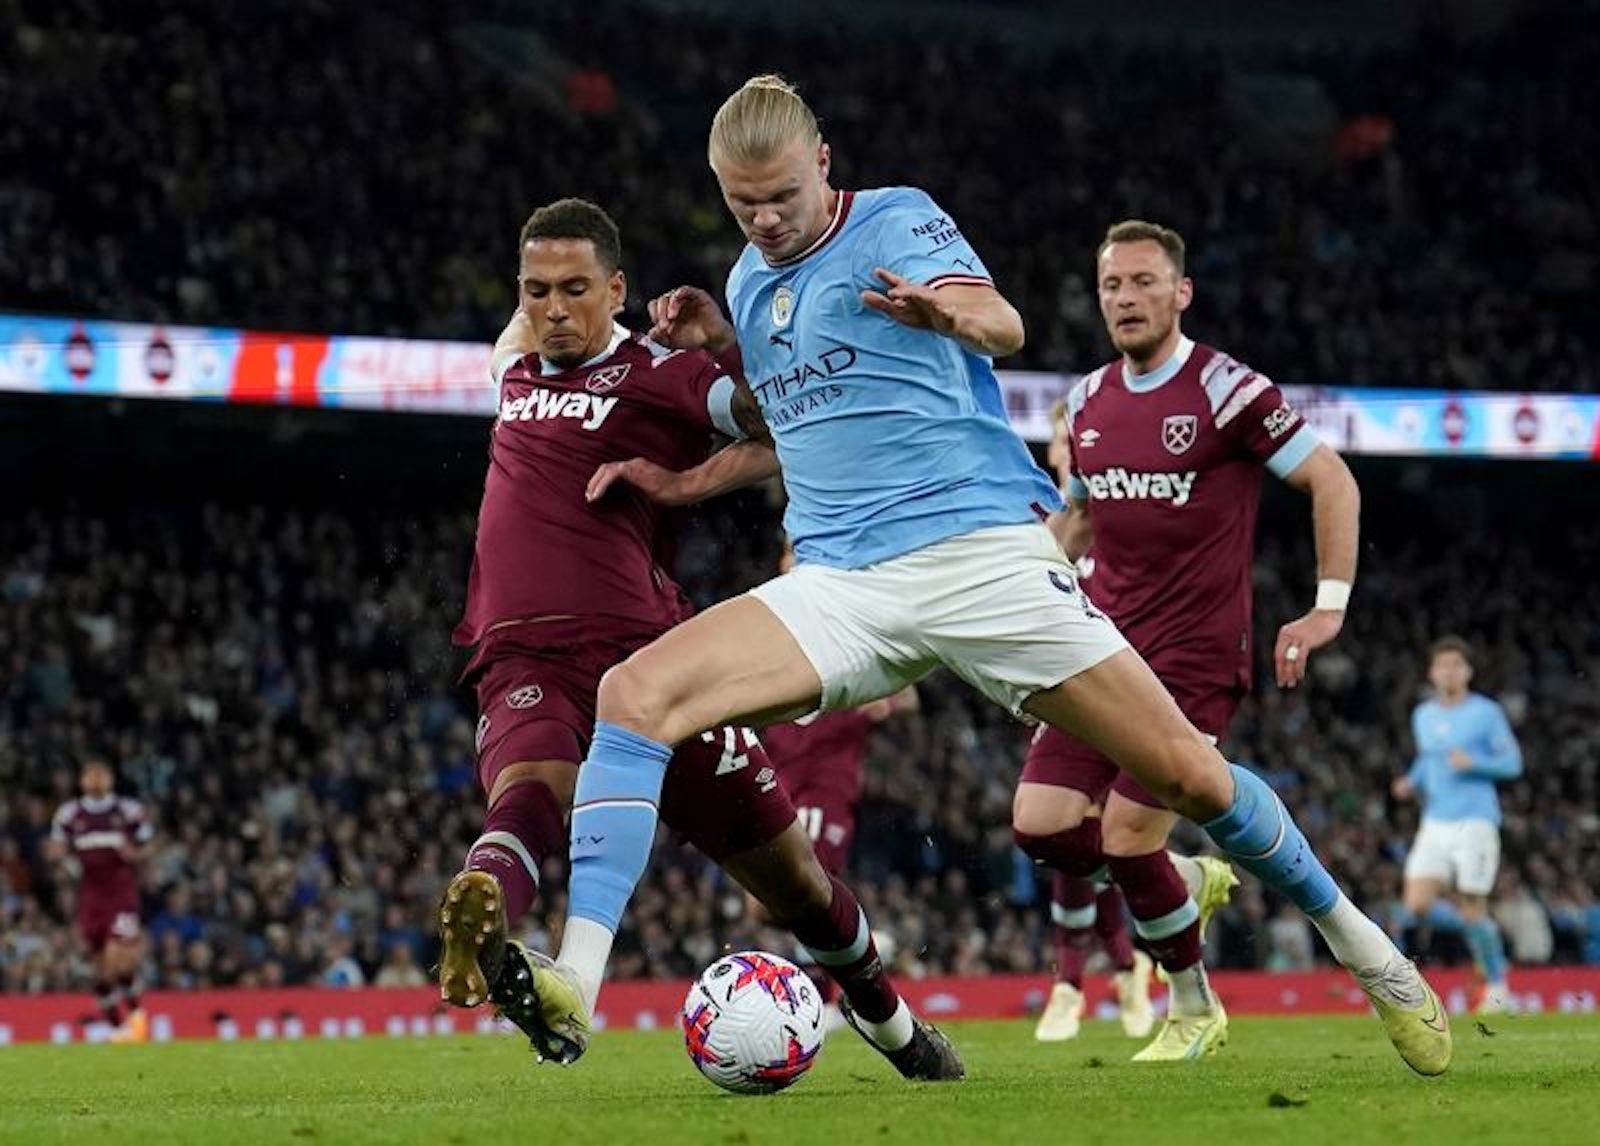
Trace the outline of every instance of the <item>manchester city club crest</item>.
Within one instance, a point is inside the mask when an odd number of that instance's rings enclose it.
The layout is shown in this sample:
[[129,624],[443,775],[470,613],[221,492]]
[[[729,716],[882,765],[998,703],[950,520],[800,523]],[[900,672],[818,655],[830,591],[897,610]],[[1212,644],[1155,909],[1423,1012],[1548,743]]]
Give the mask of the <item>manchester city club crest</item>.
[[1165,418],[1162,425],[1162,441],[1165,448],[1174,455],[1181,455],[1191,448],[1197,438],[1198,420],[1197,415],[1173,415]]
[[624,363],[603,368],[590,374],[585,383],[585,389],[592,393],[600,394],[612,390],[623,381],[629,372],[632,364]]
[[781,329],[788,326],[793,316],[795,296],[793,290],[787,286],[779,286],[774,293],[771,305],[771,313],[772,325],[776,328]]

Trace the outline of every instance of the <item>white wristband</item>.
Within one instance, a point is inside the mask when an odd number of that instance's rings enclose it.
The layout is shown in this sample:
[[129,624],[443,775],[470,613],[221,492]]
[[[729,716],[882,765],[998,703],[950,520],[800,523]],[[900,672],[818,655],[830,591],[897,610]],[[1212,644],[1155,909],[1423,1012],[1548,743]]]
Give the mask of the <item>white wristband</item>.
[[1351,582],[1335,579],[1321,579],[1318,583],[1314,607],[1317,610],[1346,611],[1352,590]]

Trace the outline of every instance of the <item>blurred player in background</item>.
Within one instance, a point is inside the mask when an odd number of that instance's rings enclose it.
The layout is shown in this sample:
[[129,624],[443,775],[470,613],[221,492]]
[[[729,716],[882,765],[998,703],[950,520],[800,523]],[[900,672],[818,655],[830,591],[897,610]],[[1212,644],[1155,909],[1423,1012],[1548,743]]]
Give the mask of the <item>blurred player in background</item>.
[[1404,907],[1411,923],[1426,921],[1440,896],[1453,893],[1458,908],[1460,928],[1483,984],[1476,1010],[1493,1014],[1509,1007],[1508,964],[1500,931],[1488,912],[1488,897],[1494,887],[1500,856],[1498,783],[1520,776],[1523,764],[1519,745],[1500,704],[1469,689],[1474,670],[1471,646],[1458,636],[1445,636],[1429,649],[1428,678],[1435,695],[1417,706],[1410,721],[1417,756],[1407,773],[1393,782],[1393,795],[1399,800],[1419,799],[1422,806],[1421,825],[1404,867]]
[[143,953],[138,866],[154,831],[140,801],[115,795],[113,770],[105,760],[90,757],[82,766],[79,779],[81,795],[59,807],[52,820],[48,849],[50,856],[77,874],[77,929],[94,965],[96,999],[104,1019],[113,1029],[113,1041],[142,1042],[148,1038],[148,1020],[141,1006],[140,966]]
[[[500,393],[465,611],[453,639],[477,647],[464,676],[479,698],[478,777],[489,803],[483,830],[439,906],[441,997],[454,1006],[473,1007],[491,1000],[529,1036],[541,1057],[568,1059],[572,1050],[529,1019],[530,954],[507,933],[534,903],[544,856],[567,846],[566,821],[593,723],[596,688],[606,669],[693,612],[667,571],[675,532],[666,512],[623,485],[610,493],[597,473],[605,463],[639,456],[676,468],[705,460],[715,432],[734,437],[765,431],[753,405],[741,409],[736,370],[703,352],[669,352],[615,323],[627,295],[618,229],[600,207],[569,198],[535,211],[520,235],[520,307],[496,345],[491,365]],[[673,777],[660,793],[661,818],[732,875],[829,970],[869,1033],[899,1017],[906,1037],[871,1042],[903,1076],[920,1079],[958,1079],[962,1063],[939,1031],[914,1018],[882,969],[864,913],[850,889],[822,868],[760,743],[747,728],[713,728],[679,746]]]
[[[1181,320],[1193,297],[1181,235],[1162,226],[1132,219],[1110,227],[1096,255],[1101,316],[1120,358],[1084,376],[1066,402],[1067,510],[1056,522],[1057,534],[1096,607],[1104,610],[1159,677],[1190,721],[1213,742],[1221,738],[1250,685],[1252,577],[1255,530],[1262,472],[1270,472],[1310,496],[1319,582],[1314,609],[1280,629],[1276,649],[1277,683],[1292,688],[1303,679],[1309,655],[1338,635],[1356,572],[1360,497],[1355,480],[1338,454],[1321,442],[1271,381],[1215,348],[1194,343],[1182,333]],[[1236,879],[1213,860],[1197,903],[1164,849],[1177,815],[1101,753],[1066,733],[1045,728],[1034,741],[1017,794],[1013,821],[1019,844],[1037,859],[1080,879],[1104,862],[1127,898],[1137,931],[1167,971],[1172,993],[1168,1019],[1158,1037],[1134,1061],[1167,1061],[1199,1057],[1226,1040],[1226,1012],[1207,984],[1201,950],[1202,911],[1219,905]],[[1085,813],[1103,805],[1099,820]]]
[[[731,321],[706,291],[684,286],[654,300],[652,336],[679,349],[739,350],[775,445],[723,450],[712,490],[783,475],[798,568],[671,630],[606,674],[574,810],[570,912],[559,958],[534,976],[539,1015],[567,1042],[582,1049],[618,922],[648,860],[656,825],[655,804],[678,744],[731,720],[765,724],[822,709],[848,708],[896,692],[943,664],[1012,713],[1070,730],[1142,782],[1158,800],[1197,821],[1223,850],[1303,910],[1372,1000],[1387,1034],[1407,1064],[1425,1075],[1445,1071],[1452,1051],[1447,1018],[1436,994],[1387,936],[1343,894],[1271,788],[1249,770],[1231,765],[1182,713],[1137,653],[1087,598],[1044,520],[1061,508],[1061,498],[1009,424],[991,362],[1022,347],[1025,327],[954,220],[919,188],[837,191],[830,184],[831,152],[810,109],[787,81],[759,75],[726,100],[712,122],[708,153],[725,201],[748,241],[726,285]],[[1143,478],[1143,494],[1189,498],[1196,490],[1165,473]],[[1207,537],[1191,551],[1190,564],[1203,563]],[[1293,660],[1314,642],[1302,633]]]

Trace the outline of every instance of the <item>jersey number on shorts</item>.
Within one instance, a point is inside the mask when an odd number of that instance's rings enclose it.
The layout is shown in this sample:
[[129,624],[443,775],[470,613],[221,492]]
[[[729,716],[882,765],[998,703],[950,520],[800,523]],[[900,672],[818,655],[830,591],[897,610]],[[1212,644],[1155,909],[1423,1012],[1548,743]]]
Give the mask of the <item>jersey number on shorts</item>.
[[[753,729],[726,727],[721,730],[723,749],[715,775],[725,775],[739,770],[750,764],[748,752],[760,746]],[[717,731],[709,730],[702,734],[702,739],[709,744],[717,741]]]
[[819,807],[797,807],[796,811],[799,822],[809,838],[814,843],[820,841],[824,825],[823,809]]
[[1104,616],[1092,606],[1087,594],[1071,579],[1062,577],[1058,572],[1053,570],[1048,574],[1052,585],[1062,592],[1078,600],[1087,616],[1094,620],[1105,620]]

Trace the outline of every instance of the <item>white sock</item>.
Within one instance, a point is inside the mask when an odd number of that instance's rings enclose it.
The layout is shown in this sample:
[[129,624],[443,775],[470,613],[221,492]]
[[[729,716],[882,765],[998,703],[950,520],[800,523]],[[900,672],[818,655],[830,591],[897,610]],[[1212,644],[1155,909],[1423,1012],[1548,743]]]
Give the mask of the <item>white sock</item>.
[[1184,883],[1191,898],[1198,900],[1204,881],[1204,873],[1202,868],[1192,857],[1168,851],[1168,856]]
[[1215,997],[1211,991],[1203,962],[1198,962],[1191,967],[1175,972],[1168,972],[1170,993],[1169,1014],[1173,1017],[1191,1017],[1213,1013],[1217,1006]]
[[906,1001],[902,998],[893,1014],[886,1020],[876,1023],[867,1020],[857,1014],[855,1018],[858,1028],[875,1044],[886,1051],[895,1051],[903,1048],[910,1042],[914,1032],[912,1016]]
[[582,917],[567,917],[557,962],[571,969],[576,975],[585,1005],[591,1018],[594,1014],[615,934],[598,922]]
[[1333,908],[1324,915],[1310,918],[1328,944],[1334,956],[1342,966],[1353,971],[1373,970],[1401,955],[1393,942],[1380,926],[1359,910],[1342,892]]

